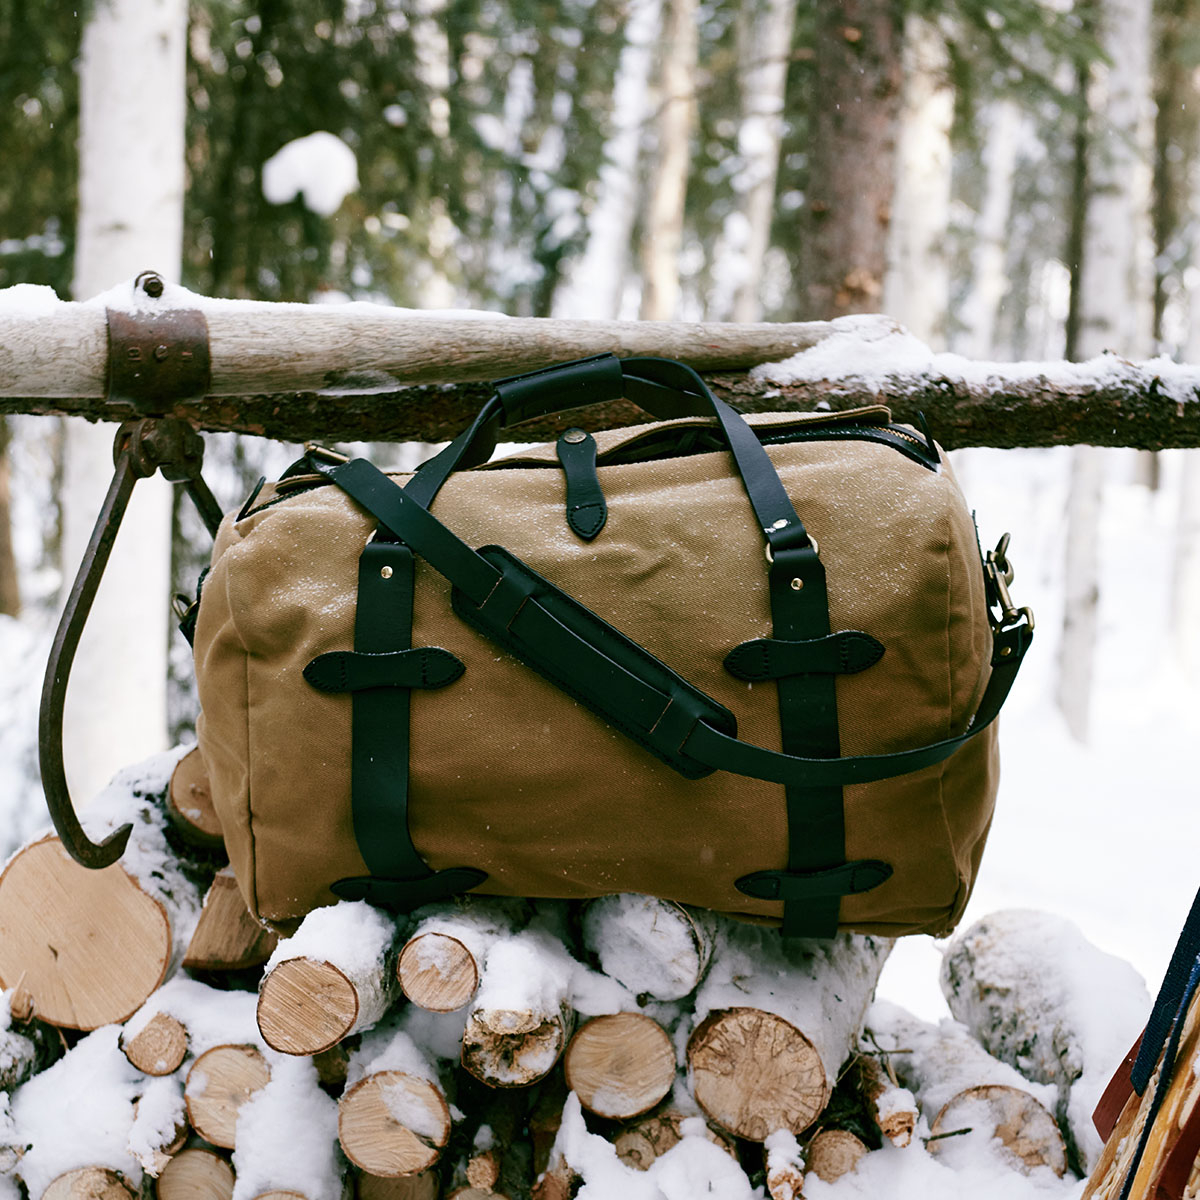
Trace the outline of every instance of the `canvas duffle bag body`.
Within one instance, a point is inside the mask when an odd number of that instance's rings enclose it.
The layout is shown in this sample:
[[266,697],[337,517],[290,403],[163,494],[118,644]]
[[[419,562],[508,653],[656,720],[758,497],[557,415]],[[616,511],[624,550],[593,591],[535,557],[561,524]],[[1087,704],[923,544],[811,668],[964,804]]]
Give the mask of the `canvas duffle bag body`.
[[[230,858],[251,912],[280,926],[340,896],[405,909],[462,892],[569,899],[632,891],[782,923],[786,933],[827,937],[839,928],[888,935],[949,932],[969,897],[991,818],[998,776],[995,718],[1030,638],[1032,621],[1009,602],[1003,551],[982,560],[973,521],[941,449],[876,406],[843,413],[736,414],[681,363],[605,355],[502,382],[474,425],[412,475],[392,475],[317,448],[221,524],[195,617],[194,650],[201,712],[197,733]],[[571,428],[554,443],[488,462],[500,425],[623,396],[658,420],[593,435]]]

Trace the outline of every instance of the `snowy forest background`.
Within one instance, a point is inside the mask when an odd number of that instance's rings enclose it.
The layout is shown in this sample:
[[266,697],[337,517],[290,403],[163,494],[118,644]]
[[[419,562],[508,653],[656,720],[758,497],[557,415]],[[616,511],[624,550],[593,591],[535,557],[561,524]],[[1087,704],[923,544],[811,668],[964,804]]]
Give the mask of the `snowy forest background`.
[[[0,0],[0,288],[33,283],[82,300],[151,265],[206,296],[492,310],[523,316],[708,320],[799,320],[883,310],[932,347],[977,359],[1200,358],[1200,14],[1200,0],[703,0],[203,0],[116,0],[71,8]],[[1006,768],[995,830],[968,919],[1007,904],[1061,911],[1156,983],[1199,877],[1191,831],[1198,788],[1189,753],[1200,724],[1200,451],[956,451],[955,463],[988,544],[1011,528],[1018,600],[1038,613],[1038,644],[1002,724]],[[45,821],[36,778],[34,712],[48,635],[99,497],[84,487],[83,456],[103,464],[111,429],[85,451],[58,419],[8,418],[0,519],[0,856]],[[191,590],[208,542],[188,514],[160,498],[173,537],[131,535],[141,554],[112,625],[119,644],[166,644],[167,593]],[[105,733],[116,761],[95,763],[99,773],[189,735],[194,710],[186,645],[173,637],[169,695],[125,672],[83,689],[89,704],[133,729],[136,755]],[[226,507],[293,458],[295,449],[224,435],[210,438],[210,480]],[[927,1016],[942,1012],[928,940],[908,939],[889,963],[884,992]],[[142,31],[118,59],[143,108],[135,126],[105,118],[101,47],[123,19]],[[130,264],[113,269],[93,248],[116,223],[144,247]],[[178,94],[136,82],[151,58],[178,57]],[[150,147],[152,169],[105,181],[94,172],[136,162]],[[163,634],[134,614],[134,592],[161,614]],[[416,451],[379,446],[375,457],[391,464]],[[176,211],[174,233],[147,228]]]

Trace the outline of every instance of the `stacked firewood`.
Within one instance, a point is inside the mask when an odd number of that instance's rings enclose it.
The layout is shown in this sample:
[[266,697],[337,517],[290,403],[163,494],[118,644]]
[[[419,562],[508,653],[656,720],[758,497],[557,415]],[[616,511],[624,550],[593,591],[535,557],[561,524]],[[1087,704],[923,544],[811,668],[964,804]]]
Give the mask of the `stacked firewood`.
[[[23,847],[0,876],[0,1197],[95,1198],[364,1200],[565,1200],[587,1184],[590,1194],[677,1197],[700,1194],[797,1200],[808,1172],[832,1181],[884,1145],[947,1157],[967,1135],[993,1140],[1015,1170],[1083,1171],[1097,1151],[1081,1128],[1071,1092],[1108,1051],[1094,1028],[1069,1029],[1070,1007],[1046,992],[1046,974],[1031,970],[1023,993],[1012,985],[1011,947],[1029,920],[998,937],[992,926],[959,939],[946,959],[946,989],[959,1022],[932,1026],[872,998],[891,943],[876,937],[842,935],[828,942],[785,942],[776,931],[642,896],[616,895],[582,904],[475,897],[427,907],[399,920],[359,902],[315,910],[286,937],[254,923],[225,864],[198,755],[176,751],[119,776],[84,815],[93,838],[131,819],[135,831],[121,864],[93,873],[74,864],[52,836]],[[1121,965],[1090,949],[1099,985],[1131,993]],[[1111,1041],[1131,1040],[1124,1012]]]

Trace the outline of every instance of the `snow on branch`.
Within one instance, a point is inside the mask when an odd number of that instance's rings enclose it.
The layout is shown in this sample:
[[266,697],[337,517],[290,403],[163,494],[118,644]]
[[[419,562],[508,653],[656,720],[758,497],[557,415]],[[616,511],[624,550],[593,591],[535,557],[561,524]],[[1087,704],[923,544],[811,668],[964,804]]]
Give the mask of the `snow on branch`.
[[[420,312],[371,304],[307,305],[209,299],[171,285],[152,303],[126,283],[86,303],[60,302],[49,289],[22,285],[0,291],[0,413],[44,413],[118,421],[137,415],[131,405],[105,399],[108,365],[105,308],[196,307],[208,318],[213,369],[210,395],[174,404],[172,412],[204,430],[244,432],[289,441],[437,441],[451,438],[470,421],[491,392],[485,381],[590,354],[657,355],[682,359],[704,373],[716,393],[748,412],[889,405],[896,420],[916,422],[922,412],[938,440],[948,448],[983,445],[1000,447],[1093,444],[1153,449],[1200,446],[1200,368],[1160,359],[1137,363],[1106,354],[1087,362],[987,363],[933,352],[885,316],[860,316],[802,324],[566,321],[471,312]],[[622,400],[579,414],[549,416],[517,426],[505,436],[522,442],[554,436],[572,423],[593,429],[644,421],[642,411]]]

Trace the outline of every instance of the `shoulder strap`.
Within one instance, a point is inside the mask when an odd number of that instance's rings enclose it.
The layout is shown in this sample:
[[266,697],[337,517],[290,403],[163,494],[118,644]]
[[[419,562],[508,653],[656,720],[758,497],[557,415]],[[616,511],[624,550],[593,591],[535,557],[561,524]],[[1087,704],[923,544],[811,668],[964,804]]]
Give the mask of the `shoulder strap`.
[[[698,702],[696,688],[686,692],[674,682],[680,678],[652,655],[515,559],[491,560],[473,549],[367,460],[358,459],[336,465],[313,465],[436,569],[481,613],[491,605],[496,618],[482,618],[477,626],[557,686],[568,675],[582,681],[576,698],[685,775],[695,776],[714,769],[789,786],[816,787],[872,782],[912,772],[945,760],[996,719],[1033,637],[1027,622],[995,629],[991,675],[976,714],[965,732],[938,742],[888,754],[829,758],[782,753],[747,743],[713,723],[716,701]],[[590,687],[578,668],[580,664],[604,686]],[[653,672],[643,666],[647,659],[657,664]]]

